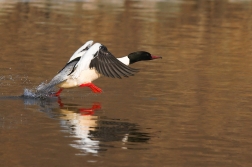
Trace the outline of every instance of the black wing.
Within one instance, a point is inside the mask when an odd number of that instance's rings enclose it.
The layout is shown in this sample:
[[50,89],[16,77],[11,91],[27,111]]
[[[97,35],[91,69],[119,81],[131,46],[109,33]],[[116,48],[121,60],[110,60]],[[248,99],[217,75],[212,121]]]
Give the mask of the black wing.
[[122,76],[124,77],[133,76],[134,74],[140,70],[129,67],[121,62],[110,53],[105,46],[101,46],[99,50],[94,56],[94,57],[91,62],[89,67],[92,69],[93,68],[94,68],[101,74],[108,77],[117,78],[122,78]]

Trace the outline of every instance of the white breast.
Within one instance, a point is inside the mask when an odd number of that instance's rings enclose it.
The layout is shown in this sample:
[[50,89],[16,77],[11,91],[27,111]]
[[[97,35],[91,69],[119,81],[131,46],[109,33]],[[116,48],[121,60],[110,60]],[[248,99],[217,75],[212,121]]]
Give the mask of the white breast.
[[71,74],[67,80],[59,84],[58,87],[63,88],[68,88],[77,87],[81,85],[82,84],[89,83],[97,79],[101,76],[95,69],[87,69],[89,70],[85,70],[81,71],[81,72],[78,78],[74,78]]

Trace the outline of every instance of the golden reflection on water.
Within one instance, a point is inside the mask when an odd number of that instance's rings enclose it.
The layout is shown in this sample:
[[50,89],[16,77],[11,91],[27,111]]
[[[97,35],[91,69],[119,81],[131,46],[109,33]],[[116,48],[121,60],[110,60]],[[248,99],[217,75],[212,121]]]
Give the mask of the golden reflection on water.
[[[42,166],[48,163],[48,159],[53,160],[52,165],[59,166],[73,164],[65,160],[68,155],[77,165],[84,164],[93,159],[86,154],[82,160],[75,157],[76,152],[67,147],[69,143],[79,147],[84,152],[92,152],[97,155],[94,165],[113,166],[120,164],[127,166],[151,166],[251,166],[251,102],[252,93],[251,60],[251,18],[252,6],[250,0],[208,0],[130,1],[100,1],[96,0],[84,2],[78,1],[14,1],[0,1],[0,23],[1,73],[0,88],[1,94],[6,96],[23,94],[24,88],[32,88],[53,77],[67,61],[72,53],[86,41],[92,39],[100,42],[107,46],[112,53],[119,57],[137,50],[145,50],[155,55],[162,56],[163,60],[137,63],[132,66],[142,69],[136,76],[122,80],[112,80],[104,77],[94,82],[105,91],[102,95],[92,96],[86,89],[75,89],[63,92],[62,96],[67,98],[66,108],[58,106],[57,102],[53,102],[48,105],[42,105],[43,114],[39,114],[36,109],[40,104],[24,109],[23,104],[15,101],[1,101],[0,122],[4,122],[3,118],[7,119],[4,130],[1,134],[1,148],[6,152],[0,152],[7,159],[0,162],[1,167],[11,162],[14,165],[37,163],[29,157],[34,155],[34,147],[46,159],[38,161],[36,166]],[[93,104],[81,105],[91,99],[100,102],[105,113],[102,118],[99,114],[99,110],[93,115],[81,115],[81,108],[87,108]],[[73,134],[72,138],[65,139],[61,133],[57,132],[63,129]],[[53,121],[47,118],[55,117],[60,119],[62,127]],[[8,131],[5,127],[16,127],[17,130]],[[25,119],[25,124],[13,124]],[[13,142],[17,136],[24,140]],[[24,154],[13,150],[27,150]],[[67,103],[77,105],[71,108]],[[146,129],[146,134],[138,129]],[[100,159],[99,155],[103,154],[107,155]],[[113,126],[112,130],[104,127]],[[91,149],[86,146],[89,141]],[[19,112],[25,115],[20,118]],[[42,122],[42,126],[34,126]],[[13,81],[9,76],[15,76]],[[27,79],[27,83],[20,80]],[[80,141],[79,145],[74,140]]]

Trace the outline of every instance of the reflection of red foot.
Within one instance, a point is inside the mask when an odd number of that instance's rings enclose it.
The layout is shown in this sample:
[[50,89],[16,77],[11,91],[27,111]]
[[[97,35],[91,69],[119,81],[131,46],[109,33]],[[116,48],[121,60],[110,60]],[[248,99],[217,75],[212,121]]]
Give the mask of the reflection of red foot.
[[95,93],[101,93],[102,91],[100,88],[96,86],[92,83],[84,83],[86,84],[81,84],[80,87],[88,87]]
[[93,115],[95,110],[101,109],[101,107],[100,103],[94,103],[92,107],[93,108],[80,108],[79,110],[82,116],[83,115]]
[[95,111],[96,110],[101,109],[101,104],[97,102],[95,102],[92,107]]
[[63,88],[60,88],[57,92],[53,94],[53,95],[58,97],[63,90]]
[[58,97],[58,101],[57,101],[60,107],[62,108],[64,105],[61,101],[61,99],[62,98]]

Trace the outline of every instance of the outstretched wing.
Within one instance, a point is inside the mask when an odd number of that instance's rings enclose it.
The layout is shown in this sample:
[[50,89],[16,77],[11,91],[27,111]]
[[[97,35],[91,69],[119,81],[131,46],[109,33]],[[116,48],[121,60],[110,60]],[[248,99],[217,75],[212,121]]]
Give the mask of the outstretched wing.
[[91,61],[89,68],[94,68],[101,74],[105,76],[115,78],[119,78],[133,76],[134,74],[140,70],[136,69],[127,66],[118,60],[108,51],[106,47],[102,45],[99,50],[94,56],[94,57]]

